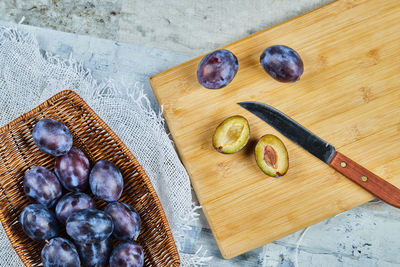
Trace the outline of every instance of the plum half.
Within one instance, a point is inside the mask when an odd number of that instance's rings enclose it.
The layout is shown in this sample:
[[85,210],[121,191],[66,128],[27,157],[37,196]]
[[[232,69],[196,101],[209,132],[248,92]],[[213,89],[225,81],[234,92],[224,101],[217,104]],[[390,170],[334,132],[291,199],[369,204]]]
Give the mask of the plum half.
[[255,152],[256,160],[257,164],[263,172],[269,176],[274,177],[278,177],[282,176],[287,172],[289,165],[288,155],[287,150],[285,146],[281,140],[277,137],[271,134],[267,134],[262,137],[258,142],[255,148]]
[[213,140],[212,142],[214,147],[217,151],[222,153],[231,154],[237,152],[243,148],[247,143],[249,139],[250,134],[250,130],[249,125],[247,119],[240,115],[236,115],[226,119],[217,127],[213,136]]

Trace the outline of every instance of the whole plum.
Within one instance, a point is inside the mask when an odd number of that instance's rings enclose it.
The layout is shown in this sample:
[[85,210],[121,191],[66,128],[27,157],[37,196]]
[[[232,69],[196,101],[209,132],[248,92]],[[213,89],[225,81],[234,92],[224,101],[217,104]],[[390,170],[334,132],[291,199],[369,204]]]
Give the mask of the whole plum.
[[29,170],[25,172],[23,183],[24,192],[31,201],[42,204],[48,207],[52,207],[61,196],[62,194],[62,188],[57,178],[54,173],[47,169],[43,167],[34,167]]
[[81,210],[74,213],[69,216],[66,222],[66,231],[69,236],[77,243],[94,243],[99,242],[106,239],[111,236],[113,231],[114,227],[113,221],[111,216],[103,211],[92,209],[84,209],[86,210]]
[[104,267],[108,265],[109,257],[112,251],[113,247],[112,238],[108,238],[104,240],[97,243],[81,244],[77,244],[78,251],[82,261],[85,266],[92,267]]
[[283,82],[294,82],[300,79],[304,69],[303,62],[301,58],[297,52],[291,48],[283,45],[274,45],[264,50],[260,57],[260,63],[265,72],[266,72],[273,78],[278,81]]
[[74,147],[66,154],[58,157],[57,157],[55,161],[55,173],[64,187],[65,188],[70,191],[85,191],[88,186],[88,180],[90,164],[88,159],[82,151]]
[[73,141],[72,135],[66,126],[60,122],[52,119],[42,119],[35,124],[32,134],[35,144],[43,151],[53,156],[60,156],[65,154],[71,149]]
[[124,242],[126,243],[121,243],[115,247],[111,254],[110,259],[110,267],[118,267],[122,266],[127,267],[142,267],[144,263],[144,252],[142,247],[138,244],[134,242]]
[[119,170],[112,161],[102,160],[96,163],[92,169],[89,178],[89,182],[92,193],[101,199],[108,202],[117,201],[120,197],[122,193],[124,185],[122,175]]
[[232,81],[236,74],[238,70],[238,61],[236,57],[233,53],[229,51],[224,49],[220,49],[210,53],[203,57],[198,66],[197,71],[197,78],[200,84],[205,87],[209,89],[218,89],[226,86]]
[[135,240],[139,236],[141,224],[141,220],[139,215],[135,209],[129,205],[124,203],[116,202],[112,202],[107,205],[104,211],[109,214],[113,217],[114,227],[113,236],[120,240]]
[[44,267],[80,267],[80,262],[79,255],[75,247],[72,242],[71,242],[66,239],[58,237],[59,238],[54,238],[49,241],[43,248],[41,254],[42,262]]
[[53,213],[44,206],[40,204],[30,204],[24,208],[20,215],[19,220],[23,230],[25,234],[33,240],[38,241],[42,241],[51,239],[59,234],[59,230],[56,219]]
[[89,209],[95,209],[96,207],[94,200],[88,195],[84,193],[78,192],[70,192],[61,198],[58,202],[55,209],[56,216],[59,222],[65,224],[68,218],[71,214],[80,210]]

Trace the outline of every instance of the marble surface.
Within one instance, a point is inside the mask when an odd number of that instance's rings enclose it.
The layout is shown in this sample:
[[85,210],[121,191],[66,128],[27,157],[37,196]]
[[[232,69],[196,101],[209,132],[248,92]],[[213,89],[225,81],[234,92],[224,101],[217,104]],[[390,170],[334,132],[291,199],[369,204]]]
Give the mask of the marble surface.
[[[25,16],[25,24],[116,40],[114,41],[27,26],[20,26],[36,34],[41,48],[66,57],[72,54],[74,58],[81,60],[97,80],[113,79],[118,82],[129,84],[136,82],[142,83],[153,104],[154,109],[159,109],[148,82],[150,76],[187,60],[199,54],[235,40],[328,2],[324,0],[309,0],[291,1],[287,0],[249,1],[197,1],[193,0],[183,1],[176,0],[154,3],[156,1],[112,0],[63,1],[59,0],[0,0],[0,19],[17,22]],[[373,201],[324,221],[264,246],[227,261],[222,259],[204,216],[188,230],[184,250],[188,253],[195,253],[202,245],[213,258],[208,266],[278,266],[282,267],[301,266],[400,266],[400,234],[397,230],[400,226],[400,211],[379,201]],[[127,44],[120,41],[130,42],[135,44]],[[1,262],[0,266],[9,266]],[[1,22],[4,26],[9,23]]]
[[208,0],[199,1],[195,0],[142,1],[137,0],[0,0],[0,19],[18,23],[25,16],[24,23],[30,25],[126,42],[194,55],[198,55],[256,32],[332,1],[333,0],[268,0],[258,1],[236,0],[222,0],[218,1]]

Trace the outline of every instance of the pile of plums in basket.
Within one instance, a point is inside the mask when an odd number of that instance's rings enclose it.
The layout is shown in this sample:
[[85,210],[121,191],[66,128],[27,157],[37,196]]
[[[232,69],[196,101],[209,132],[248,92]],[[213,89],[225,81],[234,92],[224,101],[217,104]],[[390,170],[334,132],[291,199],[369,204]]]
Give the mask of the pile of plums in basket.
[[[35,144],[45,153],[55,156],[54,173],[46,168],[37,166],[32,167],[24,173],[23,188],[26,195],[34,204],[27,205],[20,215],[20,223],[25,234],[33,240],[45,243],[41,253],[42,262],[44,266],[123,266],[143,266],[144,260],[144,253],[142,247],[135,242],[140,232],[141,219],[136,210],[127,204],[118,202],[123,190],[123,179],[119,170],[111,161],[101,160],[95,163],[91,170],[88,159],[82,151],[72,146],[73,140],[71,133],[65,125],[53,119],[41,119],[35,126],[32,133]],[[96,209],[96,205],[92,197],[85,193],[89,188],[95,197],[109,203],[104,210]],[[71,241],[58,236],[64,226]],[[112,237],[120,241],[114,249]],[[62,196],[63,188],[69,192]]]

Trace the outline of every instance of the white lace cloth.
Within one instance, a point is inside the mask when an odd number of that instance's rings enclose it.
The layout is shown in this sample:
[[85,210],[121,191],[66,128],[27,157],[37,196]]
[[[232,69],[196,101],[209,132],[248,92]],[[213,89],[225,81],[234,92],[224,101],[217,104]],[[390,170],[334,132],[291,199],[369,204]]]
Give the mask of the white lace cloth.
[[[160,114],[156,114],[151,108],[148,98],[144,95],[140,82],[127,87],[108,81],[99,82],[93,79],[89,71],[83,68],[81,64],[71,58],[66,60],[54,55],[41,51],[34,36],[12,28],[0,27],[0,125],[3,126],[20,115],[30,110],[58,92],[69,89],[78,93],[101,118],[109,125],[134,154],[149,176],[163,206],[178,248],[182,246],[184,231],[192,221],[198,219],[192,200],[189,178],[177,155],[172,143],[165,130],[164,122]],[[12,248],[2,228],[0,226],[0,266],[18,266],[23,265]],[[200,255],[191,255],[180,253],[183,267],[201,264],[206,259]]]

